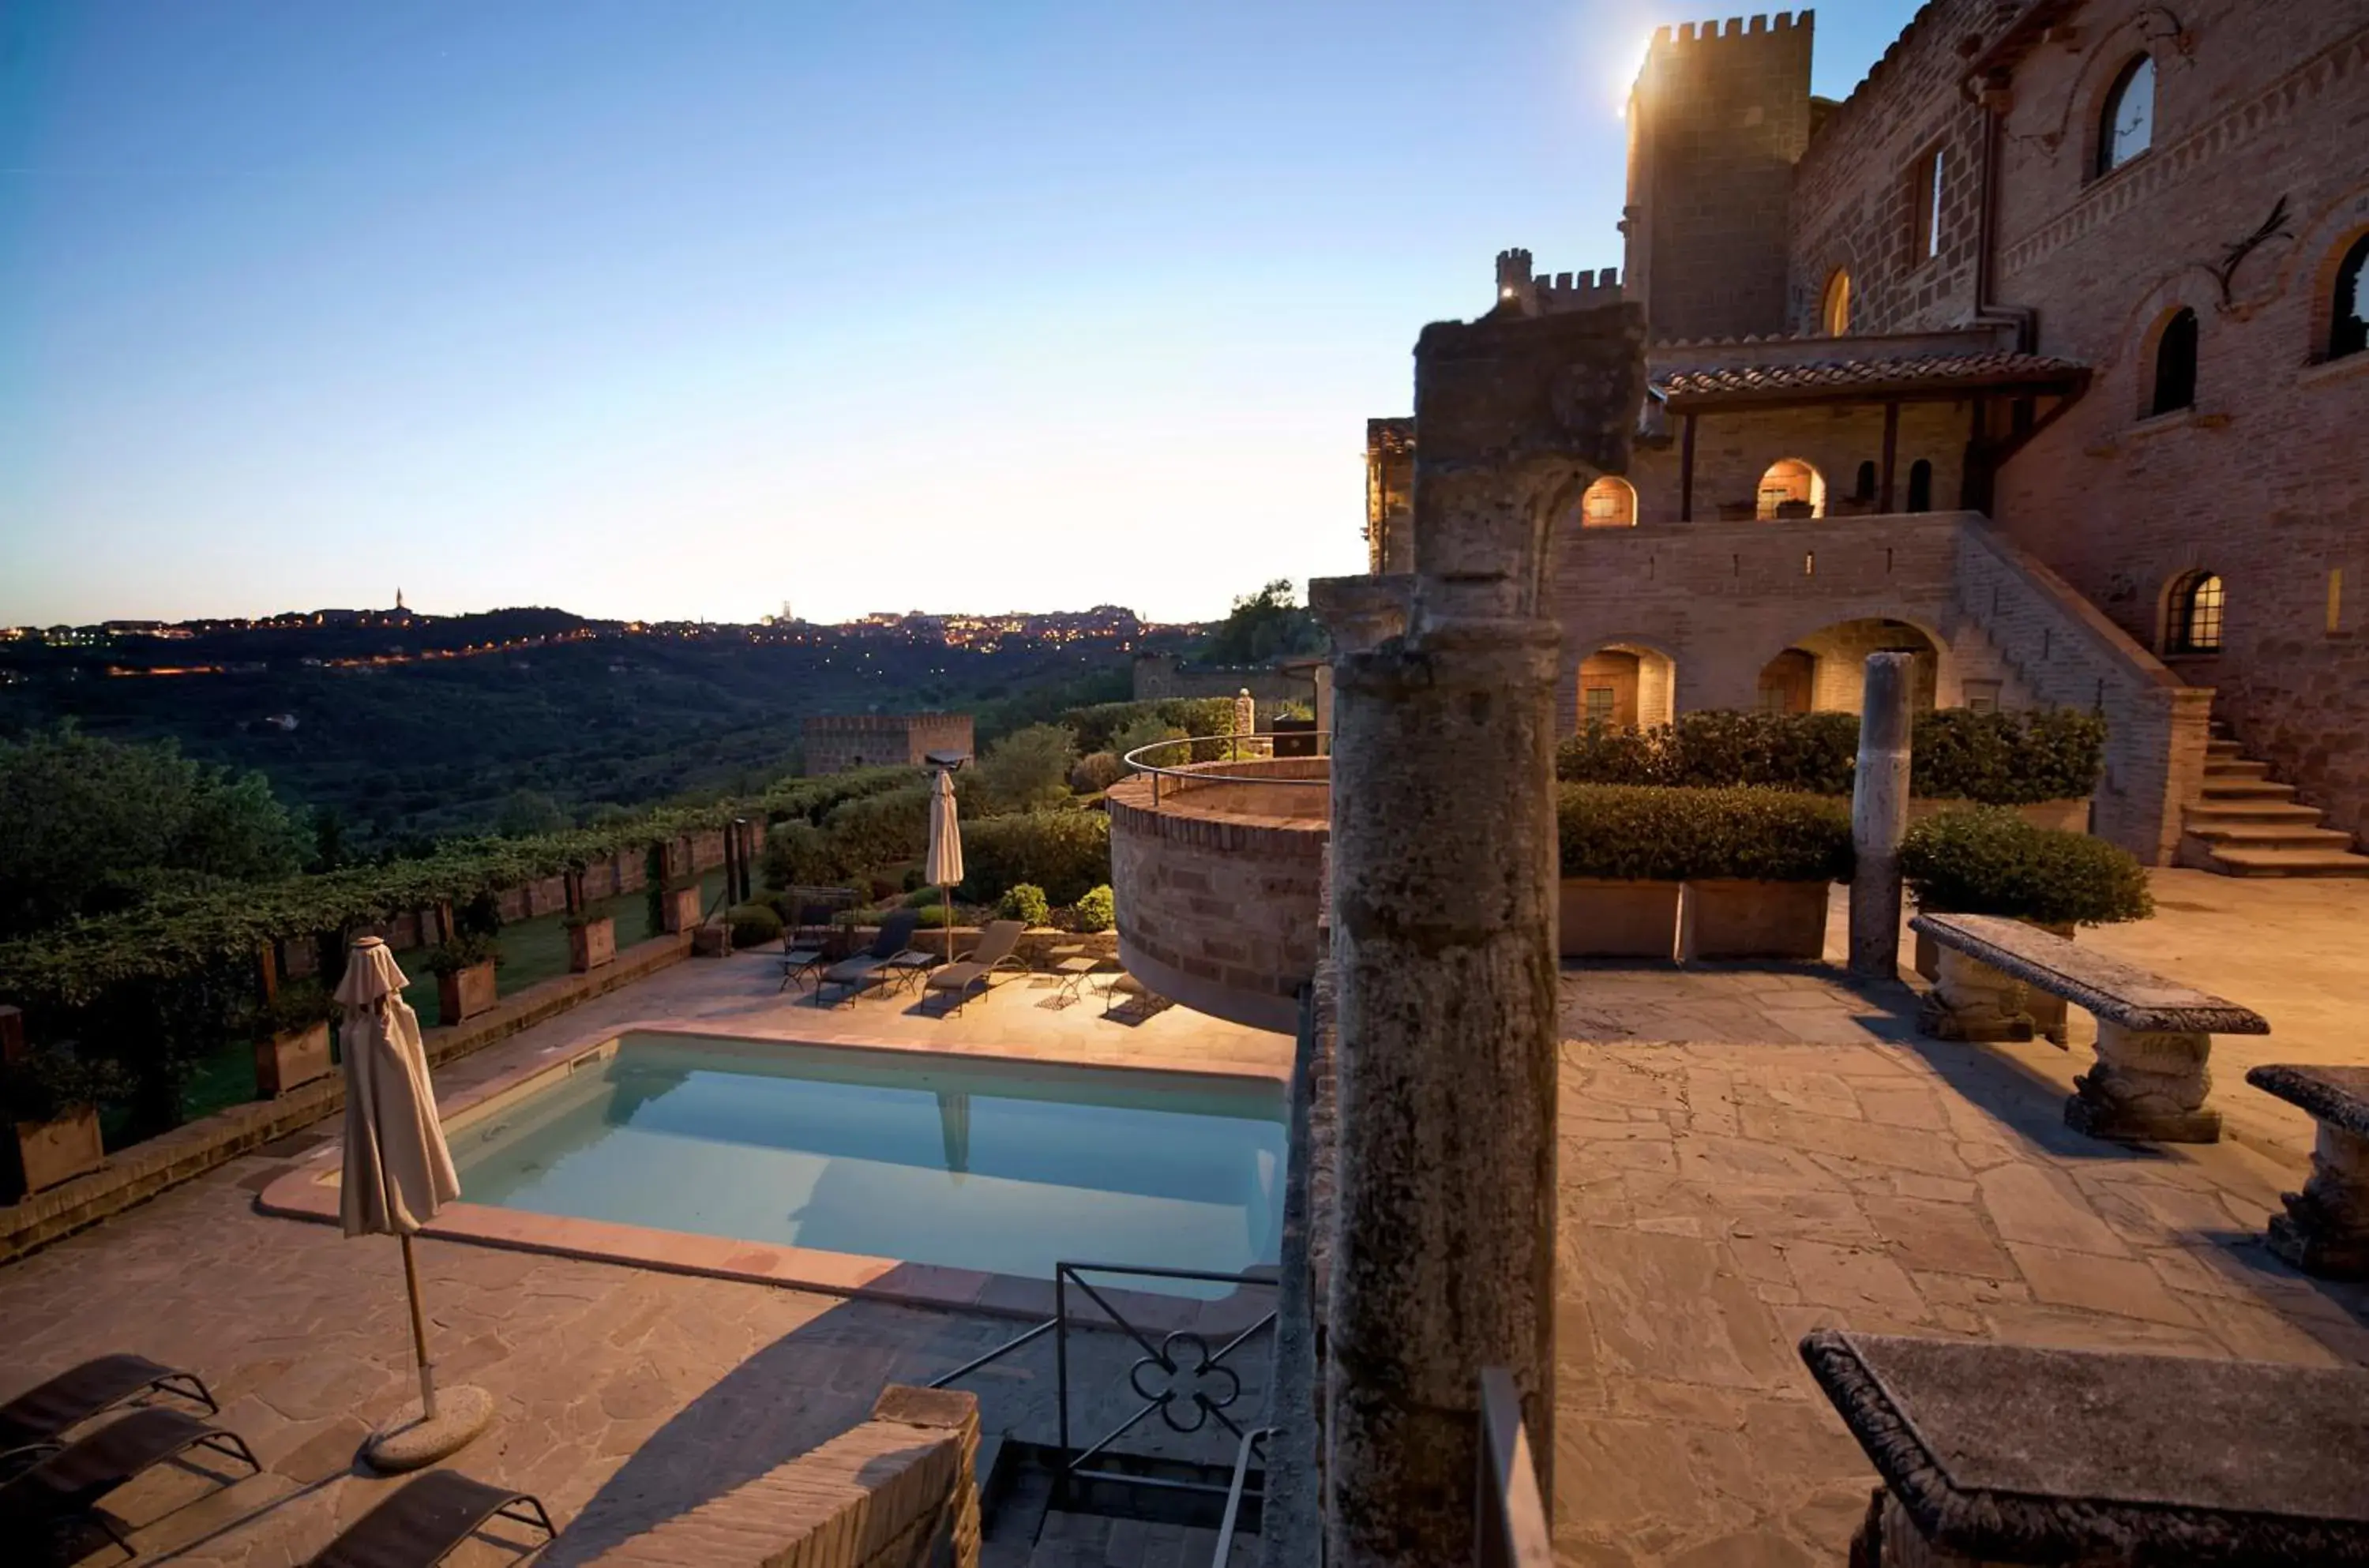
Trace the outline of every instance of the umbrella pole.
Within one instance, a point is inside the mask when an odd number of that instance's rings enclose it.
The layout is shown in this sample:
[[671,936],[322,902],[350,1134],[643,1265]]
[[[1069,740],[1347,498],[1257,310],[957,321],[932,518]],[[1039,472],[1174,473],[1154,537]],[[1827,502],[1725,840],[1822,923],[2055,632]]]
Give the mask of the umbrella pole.
[[940,887],[941,895],[940,904],[944,913],[946,958],[949,964],[953,963],[954,955],[951,895],[950,888],[942,884]]
[[408,1233],[399,1235],[405,1271],[416,1359],[418,1369],[423,1421],[434,1421],[437,1416],[433,1368],[427,1352],[423,1310],[415,1261],[412,1237]]

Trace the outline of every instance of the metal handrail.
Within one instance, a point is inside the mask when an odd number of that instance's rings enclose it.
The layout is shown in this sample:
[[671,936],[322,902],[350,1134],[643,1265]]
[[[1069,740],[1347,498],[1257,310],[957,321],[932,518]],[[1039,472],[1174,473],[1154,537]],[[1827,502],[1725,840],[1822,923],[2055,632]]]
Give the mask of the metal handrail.
[[[1153,805],[1158,807],[1162,780],[1189,781],[1196,784],[1223,784],[1299,786],[1329,789],[1329,777],[1305,778],[1260,773],[1247,774],[1211,771],[1228,761],[1246,760],[1242,749],[1245,743],[1288,738],[1295,742],[1312,738],[1317,748],[1314,759],[1282,759],[1287,760],[1329,760],[1330,730],[1275,731],[1182,738],[1152,742],[1124,754],[1120,760],[1131,772],[1150,775],[1153,781]],[[1210,762],[1158,765],[1141,760],[1149,753],[1169,748],[1190,748],[1200,746],[1224,746],[1233,754],[1215,759]]]
[[1230,1568],[1234,1535],[1244,1493],[1253,1447],[1262,1447],[1276,1428],[1270,1426],[1253,1429],[1244,1434],[1240,1443],[1218,1531],[1218,1544],[1212,1559],[1212,1568]]
[[1518,1392],[1509,1371],[1493,1367],[1480,1372],[1482,1434],[1478,1463],[1474,1557],[1479,1568],[1553,1568],[1551,1535],[1523,1420]]

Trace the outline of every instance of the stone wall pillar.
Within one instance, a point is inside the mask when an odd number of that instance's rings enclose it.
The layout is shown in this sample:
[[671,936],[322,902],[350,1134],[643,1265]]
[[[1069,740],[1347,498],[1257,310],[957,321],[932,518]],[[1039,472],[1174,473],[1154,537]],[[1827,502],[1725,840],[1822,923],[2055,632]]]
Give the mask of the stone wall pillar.
[[1642,313],[1620,307],[1533,319],[1509,316],[1426,327],[1416,350],[1415,578],[1315,598],[1336,605],[1332,782],[1333,966],[1337,980],[1338,1188],[1328,1304],[1327,1560],[1338,1568],[1426,1568],[1472,1558],[1482,1368],[1505,1368],[1518,1390],[1543,1496],[1551,1496],[1556,1196],[1557,839],[1552,765],[1558,632],[1539,601],[1551,523],[1598,472],[1623,467],[1642,390]]
[[1852,822],[1856,865],[1848,904],[1848,962],[1851,971],[1863,977],[1896,981],[1902,899],[1898,854],[1906,826],[1910,784],[1912,654],[1879,651],[1866,657],[1860,728],[1855,779]]

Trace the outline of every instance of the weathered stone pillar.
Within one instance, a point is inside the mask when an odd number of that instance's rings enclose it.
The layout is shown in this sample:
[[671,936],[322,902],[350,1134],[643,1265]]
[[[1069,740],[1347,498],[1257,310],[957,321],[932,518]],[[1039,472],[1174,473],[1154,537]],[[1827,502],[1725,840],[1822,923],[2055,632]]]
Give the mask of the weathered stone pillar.
[[2369,1138],[2325,1118],[2319,1120],[2310,1177],[2301,1192],[2281,1195],[2286,1212],[2271,1218],[2268,1243],[2274,1253],[2306,1272],[2326,1277],[2346,1279],[2369,1278]]
[[2066,1124],[2093,1137],[2118,1141],[2214,1142],[2219,1139],[2221,1113],[2203,1104],[2212,1086],[2208,1062],[2212,1036],[2208,1033],[2134,1030],[2102,1017],[2098,1020],[2095,1068],[2075,1079],[2077,1092],[2066,1102]]
[[1433,1568],[1472,1556],[1482,1369],[1508,1369],[1543,1473],[1552,1451],[1557,1033],[1556,835],[1552,768],[1557,628],[1539,601],[1549,532],[1596,472],[1622,467],[1642,390],[1642,312],[1619,307],[1562,316],[1431,326],[1417,347],[1416,560],[1407,629],[1367,647],[1336,627],[1332,778],[1333,959],[1338,981],[1338,1216],[1329,1297],[1328,1560],[1338,1568]]
[[1898,853],[1906,825],[1911,764],[1911,654],[1878,651],[1866,658],[1860,737],[1854,788],[1852,826],[1856,862],[1848,905],[1848,967],[1855,975],[1887,980],[1897,979],[1902,898]]

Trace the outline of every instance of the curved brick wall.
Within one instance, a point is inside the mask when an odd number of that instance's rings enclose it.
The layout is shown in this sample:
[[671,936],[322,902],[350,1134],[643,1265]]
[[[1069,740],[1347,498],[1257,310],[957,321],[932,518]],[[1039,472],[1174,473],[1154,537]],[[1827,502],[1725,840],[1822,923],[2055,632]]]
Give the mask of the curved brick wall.
[[[1319,954],[1318,914],[1329,810],[1328,792],[1303,786],[1162,782],[1159,809],[1152,808],[1152,779],[1139,774],[1113,787],[1107,796],[1120,959],[1147,986],[1185,1006],[1243,1025],[1290,1034],[1299,1025],[1298,992],[1312,975]],[[1263,759],[1207,765],[1207,771],[1276,778],[1324,778],[1329,767],[1323,759]]]

